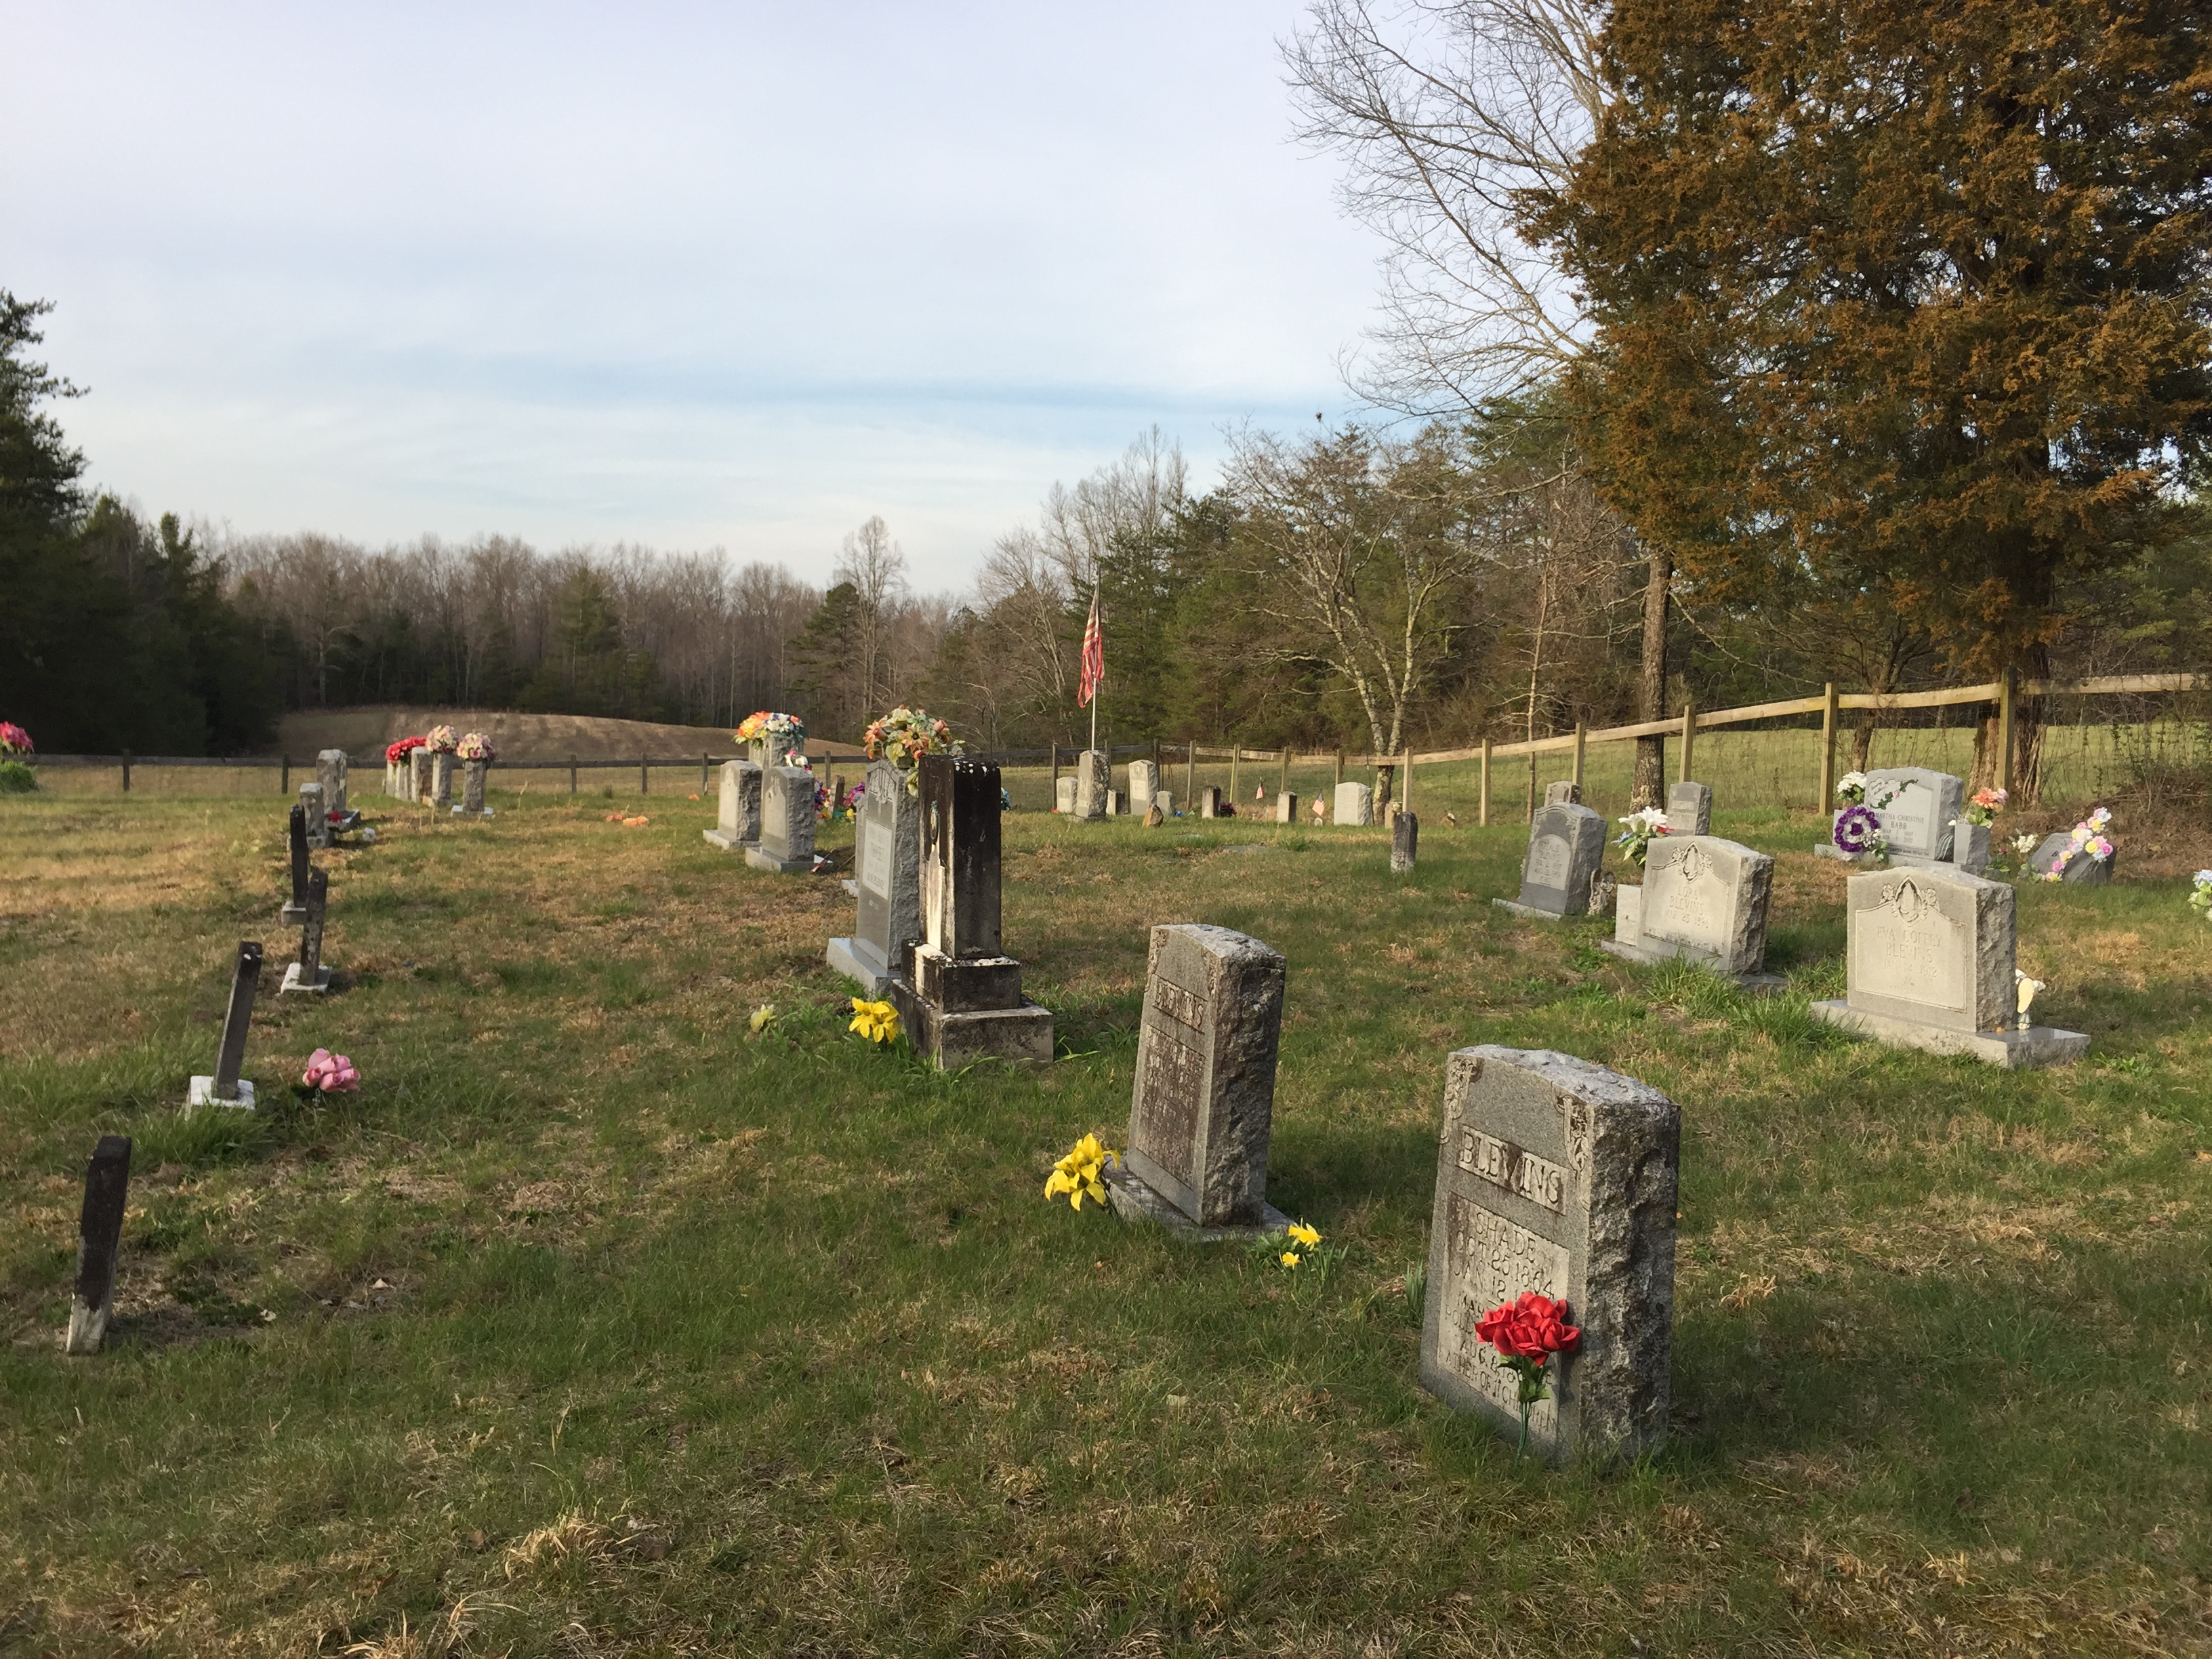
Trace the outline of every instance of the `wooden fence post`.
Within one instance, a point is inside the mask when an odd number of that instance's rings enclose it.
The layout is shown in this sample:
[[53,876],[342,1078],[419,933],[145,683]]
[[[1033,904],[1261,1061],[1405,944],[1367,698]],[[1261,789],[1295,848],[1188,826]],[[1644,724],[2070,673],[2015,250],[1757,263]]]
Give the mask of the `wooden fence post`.
[[1194,738],[1186,744],[1186,788],[1184,794],[1188,810],[1195,814],[1195,742]]
[[1479,827],[1488,827],[1491,806],[1492,738],[1486,735],[1482,739],[1480,775]]
[[1836,684],[1832,681],[1825,683],[1822,719],[1822,756],[1820,769],[1820,793],[1815,806],[1816,813],[1826,812],[1832,809],[1836,783],[1835,760],[1835,739],[1838,706]]
[[1537,800],[1538,783],[1538,757],[1532,749],[1528,757],[1527,799],[1527,822],[1532,824]]
[[1229,797],[1232,804],[1237,804],[1241,813],[1242,808],[1238,794],[1238,763],[1241,757],[1241,739],[1237,734],[1231,733]]
[[122,754],[121,770],[122,793],[129,793],[131,787],[131,776],[132,758],[131,752],[126,748]]
[[640,764],[641,795],[649,794],[649,780],[647,773],[647,760],[646,755],[641,754]]
[[280,797],[289,797],[290,793],[289,781],[290,761],[288,754],[280,757]]
[[569,778],[572,795],[577,794],[579,787],[577,757],[572,754],[568,765]]
[[[1334,784],[1340,787],[1343,782],[1346,763],[1346,753],[1340,745],[1335,751],[1335,768]],[[1334,795],[1330,802],[1332,812],[1334,810]]]
[[2014,783],[2014,743],[2016,678],[2015,669],[2008,666],[2001,677],[1998,718],[2000,760],[1999,785],[2009,799]]
[[1411,787],[1413,774],[1413,751],[1409,743],[1405,749],[1400,789],[1400,803],[1402,811],[1410,812],[1413,809],[1412,791]]
[[702,769],[701,788],[703,794],[708,790],[709,782],[709,756],[702,753]]
[[1683,724],[1680,781],[1691,781],[1692,772],[1692,756],[1695,726],[1694,700],[1686,697],[1683,707]]
[[1281,762],[1279,793],[1287,793],[1290,779],[1291,749],[1286,738],[1281,751]]
[[1578,791],[1583,782],[1587,723],[1579,720],[1576,729],[1571,778]]

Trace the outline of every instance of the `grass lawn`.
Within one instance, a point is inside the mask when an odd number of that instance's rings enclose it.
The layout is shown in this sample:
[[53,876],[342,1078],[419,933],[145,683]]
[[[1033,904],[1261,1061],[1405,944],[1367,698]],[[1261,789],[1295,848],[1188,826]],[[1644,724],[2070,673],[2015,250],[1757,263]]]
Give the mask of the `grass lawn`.
[[[532,794],[469,826],[365,798],[383,841],[331,856],[332,998],[280,1000],[283,804],[273,799],[9,798],[0,812],[0,1653],[512,1653],[2087,1654],[2212,1650],[2212,945],[2172,877],[2021,892],[2021,964],[2051,985],[2038,1011],[2095,1039],[2080,1066],[2022,1075],[1854,1041],[1806,1016],[1807,997],[1841,994],[1842,869],[1810,857],[1810,816],[1722,810],[1715,828],[1778,854],[1770,959],[1793,992],[1748,1000],[1689,970],[1638,971],[1595,950],[1599,923],[1548,929],[1502,915],[1525,831],[1425,819],[1419,872],[1391,879],[1384,831],[1006,820],[1006,938],[1058,1021],[1061,1059],[1045,1074],[934,1075],[851,1037],[822,948],[853,916],[836,882],[768,877],[702,842],[714,801]],[[1643,1467],[1543,1472],[1421,1393],[1404,1272],[1424,1257],[1445,1054],[1474,1042],[1561,1049],[1641,1078],[1680,1102],[1685,1124],[1672,1443]],[[1325,1280],[1042,1201],[1049,1163],[1086,1129],[1122,1142],[1150,922],[1206,920],[1255,933],[1290,959],[1269,1196],[1347,1250]],[[60,1354],[85,1158],[103,1131],[137,1139],[117,1334],[95,1359]],[[181,1115],[186,1076],[209,1068],[238,939],[270,945],[248,1060],[264,1113]],[[363,1090],[310,1104],[287,1088],[317,1045],[352,1055]],[[762,1002],[782,1011],[772,1036],[746,1035]]]

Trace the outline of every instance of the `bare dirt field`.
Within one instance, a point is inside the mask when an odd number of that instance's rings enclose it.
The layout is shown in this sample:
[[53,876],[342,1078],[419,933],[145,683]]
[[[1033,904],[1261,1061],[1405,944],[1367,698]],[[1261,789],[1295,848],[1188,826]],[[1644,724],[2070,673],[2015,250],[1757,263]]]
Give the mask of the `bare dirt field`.
[[[342,748],[358,761],[399,738],[424,732],[440,722],[488,735],[504,760],[628,759],[647,752],[657,758],[714,754],[726,758],[736,753],[731,730],[586,716],[397,705],[385,705],[295,713],[284,717],[276,750],[300,757],[325,748]],[[860,754],[857,744],[809,739],[809,752],[843,757]]]

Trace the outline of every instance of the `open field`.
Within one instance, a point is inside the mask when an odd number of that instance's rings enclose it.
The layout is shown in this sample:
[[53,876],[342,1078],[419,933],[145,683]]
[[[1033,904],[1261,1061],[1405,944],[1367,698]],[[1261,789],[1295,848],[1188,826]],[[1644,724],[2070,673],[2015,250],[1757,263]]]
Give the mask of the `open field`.
[[[662,757],[704,753],[732,754],[735,749],[729,727],[702,727],[579,715],[397,706],[290,713],[283,720],[276,751],[309,760],[322,748],[340,747],[356,757],[372,755],[390,743],[442,723],[488,734],[502,757],[509,760],[634,759],[642,752]],[[853,744],[810,744],[814,751],[858,752]]]
[[[511,1653],[2212,1654],[2212,933],[2126,838],[2115,885],[2021,890],[2021,965],[2051,984],[2038,1011],[2095,1039],[2081,1066],[2022,1075],[1852,1042],[1804,1011],[1842,987],[1842,870],[1809,856],[1818,821],[1773,805],[1717,813],[1716,828],[1778,855],[1770,959],[1790,994],[1749,1000],[1689,970],[1638,971],[1595,950],[1600,923],[1547,928],[1504,917],[1523,831],[1474,829],[1464,775],[1416,781],[1421,866],[1393,881],[1383,831],[1006,819],[1006,938],[1058,1021],[1061,1059],[1045,1074],[932,1075],[849,1036],[822,946],[853,915],[836,882],[768,877],[701,842],[713,805],[667,796],[494,793],[497,818],[464,825],[360,794],[382,842],[330,856],[335,997],[278,1005],[283,816],[274,798],[15,797],[0,803],[0,1653]],[[1540,1473],[1420,1392],[1404,1272],[1424,1256],[1445,1054],[1474,1042],[1567,1050],[1665,1089],[1685,1117],[1672,1444],[1641,1468]],[[1086,1129],[1121,1144],[1149,923],[1187,919],[1252,932],[1290,958],[1270,1197],[1347,1250],[1332,1277],[1300,1278],[1040,1200],[1049,1161]],[[59,1354],[84,1158],[102,1131],[137,1137],[118,1337],[93,1360]],[[210,1056],[238,938],[271,946],[247,1067],[272,1108],[252,1119],[176,1109]],[[362,1091],[306,1103],[285,1088],[317,1045],[354,1057]],[[772,1001],[780,1029],[751,1041],[746,1016]]]

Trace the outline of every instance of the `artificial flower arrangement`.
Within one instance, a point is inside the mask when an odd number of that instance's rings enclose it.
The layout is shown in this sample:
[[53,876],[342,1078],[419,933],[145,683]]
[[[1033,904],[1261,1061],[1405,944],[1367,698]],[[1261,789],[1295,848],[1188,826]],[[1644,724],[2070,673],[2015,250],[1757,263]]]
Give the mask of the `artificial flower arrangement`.
[[2062,882],[2067,865],[2078,854],[2085,852],[2099,864],[2111,860],[2116,846],[2104,832],[2113,815],[2101,805],[2073,828],[2068,846],[2061,849],[2046,871],[2039,872],[2045,882]]
[[1845,805],[1869,805],[1876,811],[1887,805],[1895,794],[1894,786],[1885,786],[1881,795],[1869,803],[1867,799],[1869,779],[1865,773],[1854,769],[1844,775],[1836,786],[1836,798]]
[[1964,813],[1966,823],[1972,826],[1985,827],[1993,823],[1998,813],[2007,804],[2008,792],[2000,787],[1986,787],[1976,792],[1966,804]]
[[1578,1346],[1581,1330],[1567,1322],[1569,1311],[1566,1301],[1529,1291],[1484,1314],[1474,1327],[1478,1340],[1492,1345],[1500,1355],[1500,1366],[1516,1373],[1521,1432],[1514,1456],[1516,1462],[1526,1448],[1530,1413],[1534,1405],[1550,1396],[1546,1370],[1552,1353],[1572,1353]]
[[10,722],[0,721],[0,793],[32,793],[37,789],[36,777],[28,763],[36,750],[27,731]]
[[2209,923],[2212,923],[2212,869],[2197,871],[2194,876],[2192,890],[2187,899],[2189,906]]
[[799,717],[788,714],[771,711],[757,711],[740,724],[733,736],[735,742],[748,744],[775,738],[793,748],[803,746],[806,735],[805,724]]
[[1671,826],[1664,812],[1656,808],[1645,808],[1619,819],[1624,826],[1623,833],[1616,838],[1616,844],[1623,848],[1623,857],[1640,869],[1645,866],[1651,841],[1672,833]]
[[774,1031],[780,1019],[779,1009],[773,1004],[763,1004],[755,1010],[749,1018],[749,1035],[756,1039]]
[[0,720],[0,758],[18,758],[35,754],[35,746],[27,732],[19,726],[9,721]]
[[318,1048],[310,1057],[301,1083],[304,1088],[325,1093],[356,1091],[360,1085],[360,1073],[348,1057]]
[[406,762],[413,749],[419,747],[428,747],[429,740],[427,735],[417,734],[401,738],[387,745],[385,752],[386,765],[396,767]]
[[2021,833],[2011,837],[2010,846],[2018,870],[2026,872],[2027,860],[2039,843],[2039,837],[2033,833]]
[[454,727],[449,725],[441,724],[432,727],[424,739],[424,744],[433,753],[453,754],[458,747],[459,737]]
[[864,734],[864,748],[869,760],[887,759],[905,775],[908,794],[919,795],[918,762],[927,754],[961,754],[963,745],[952,738],[947,722],[927,715],[927,711],[900,706],[870,725]]
[[496,760],[495,748],[490,739],[482,732],[471,732],[461,737],[454,751],[458,758],[465,762],[478,762],[491,763]]
[[1107,1167],[1120,1165],[1119,1154],[1103,1146],[1094,1133],[1086,1133],[1054,1166],[1045,1184],[1042,1195],[1049,1201],[1066,1195],[1073,1209],[1079,1212],[1086,1198],[1094,1205],[1104,1205],[1108,1198],[1103,1178]]
[[860,998],[853,998],[850,1001],[854,1014],[848,1030],[858,1033],[872,1043],[886,1045],[894,1042],[900,1034],[901,1024],[896,1007],[888,1000],[870,1001]]
[[1848,805],[1835,817],[1832,830],[1832,844],[1841,852],[1850,855],[1869,854],[1878,858],[1887,855],[1887,845],[1883,826],[1875,809],[1862,803]]

